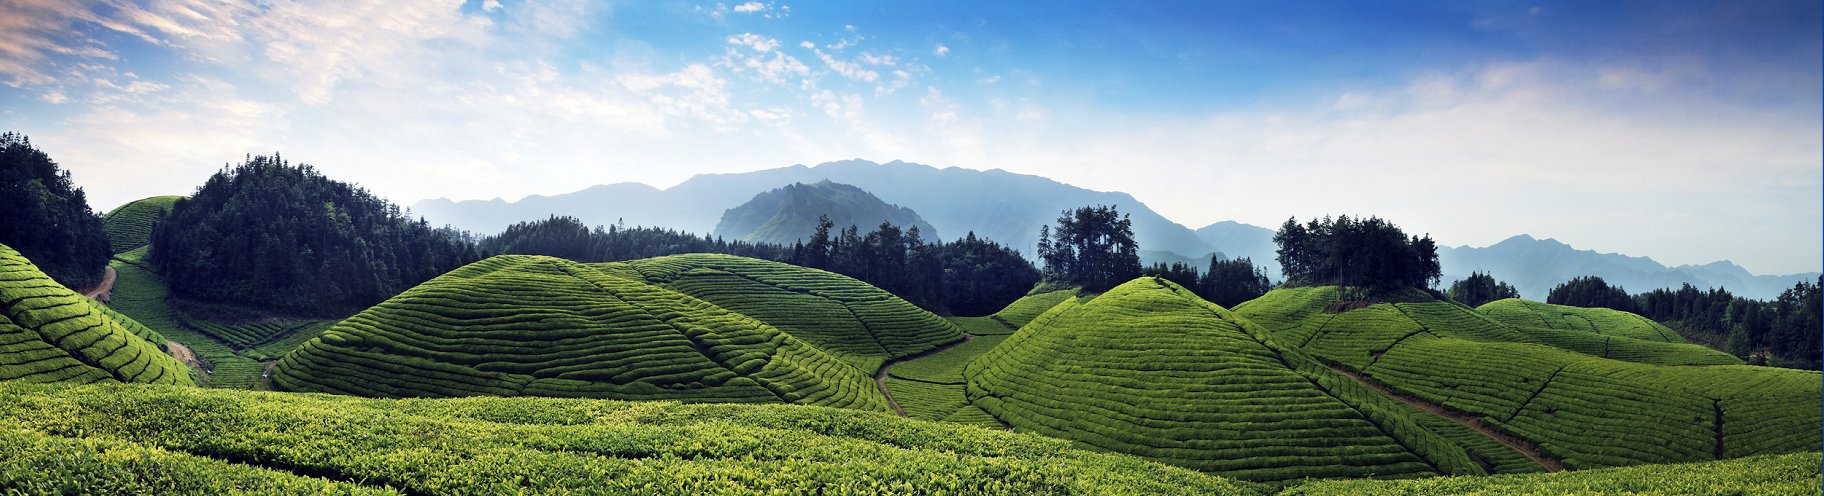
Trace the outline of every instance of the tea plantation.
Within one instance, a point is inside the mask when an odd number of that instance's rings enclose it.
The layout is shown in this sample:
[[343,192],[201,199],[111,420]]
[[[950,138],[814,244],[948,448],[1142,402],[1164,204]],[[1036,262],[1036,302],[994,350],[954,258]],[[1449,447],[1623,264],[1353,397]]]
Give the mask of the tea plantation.
[[1413,480],[1387,481],[1365,480],[1313,482],[1281,493],[1286,496],[1468,494],[1491,496],[1565,494],[1588,495],[1629,495],[1674,494],[1796,496],[1820,494],[1821,453],[1811,452],[1781,455],[1765,455],[1731,460],[1677,464],[1664,464],[1558,473],[1480,477],[1443,477]]
[[1298,349],[1282,345],[1265,330],[1163,279],[1138,278],[1092,299],[1068,300],[1046,311],[1000,344],[965,366],[968,401],[1015,428],[1078,441],[1087,445],[1245,480],[1263,481],[1339,477],[1404,477],[1441,474],[1484,474],[1460,446],[1420,426],[1394,401],[1329,370]]
[[1684,343],[1684,339],[1667,327],[1644,317],[1632,313],[1604,308],[1586,308],[1544,303],[1514,298],[1510,298],[1487,303],[1476,309],[1498,321],[1517,327],[1539,327],[1548,329],[1581,331],[1595,334],[1617,336],[1653,341]]
[[0,338],[0,379],[18,382],[50,382],[87,383],[115,381],[191,385],[193,381],[187,369],[146,337],[157,338],[157,333],[100,306],[54,281],[11,247],[0,245]]
[[1478,417],[1486,424],[1536,444],[1540,451],[1573,469],[1706,460],[1813,450],[1821,427],[1819,372],[1734,365],[1672,366],[1613,360],[1541,344],[1531,334],[1447,301],[1405,301],[1358,306],[1339,302],[1341,291],[1334,287],[1278,289],[1235,310],[1330,364],[1361,373],[1404,394]]
[[758,320],[837,357],[870,374],[878,370],[885,361],[924,352],[963,338],[963,331],[955,325],[888,292],[843,275],[781,263],[729,255],[689,254],[596,265],[608,274],[638,274],[641,280],[674,290]]
[[272,375],[275,386],[286,390],[327,392],[382,397],[515,396],[523,395],[723,402],[783,402],[882,410],[888,405],[869,374],[803,340],[757,320],[676,291],[603,272],[575,262],[543,256],[502,255],[471,264],[427,282],[345,320],[280,360]]
[[109,237],[112,253],[122,253],[148,244],[152,226],[157,217],[170,209],[181,196],[157,196],[134,201],[117,207],[103,216],[103,225]]
[[1078,291],[1074,290],[1058,290],[1028,295],[1015,301],[1000,311],[989,317],[1000,322],[1012,330],[1016,330],[1051,308],[1078,295]]
[[1262,494],[1259,487],[1123,456],[1087,452],[1060,440],[957,425],[911,421],[884,414],[791,405],[716,405],[549,398],[485,398],[385,400],[339,396],[138,386],[47,387],[12,382],[0,383],[0,484],[27,492],[206,493],[249,491],[416,494],[882,494]]

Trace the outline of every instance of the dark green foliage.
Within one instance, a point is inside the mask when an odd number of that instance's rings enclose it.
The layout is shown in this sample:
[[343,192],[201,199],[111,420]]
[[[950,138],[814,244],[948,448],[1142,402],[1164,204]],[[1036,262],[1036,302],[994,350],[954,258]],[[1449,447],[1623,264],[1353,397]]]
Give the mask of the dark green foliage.
[[1687,284],[1677,290],[1661,289],[1633,296],[1641,314],[1676,327],[1688,336],[1749,360],[1754,363],[1816,370],[1820,368],[1819,328],[1824,328],[1824,298],[1819,289],[1824,279],[1816,283],[1802,282],[1784,291],[1772,301],[1759,301],[1738,297],[1723,289],[1700,290]]
[[421,220],[411,220],[399,208],[359,188],[324,177],[308,165],[293,166],[276,157],[257,156],[215,174],[189,198],[176,201],[167,217],[153,228],[149,261],[177,297],[202,301],[237,304],[315,315],[341,315],[373,304],[418,283],[477,258],[476,251],[459,234],[433,228]]
[[547,396],[735,402],[788,402],[883,410],[887,406],[869,374],[803,341],[757,320],[682,293],[565,260],[538,256],[500,255],[459,268],[342,321],[317,338],[282,358],[272,373],[275,388],[384,397]]
[[950,312],[960,315],[985,315],[996,311],[1020,297],[1040,280],[1040,272],[1016,250],[989,240],[978,238],[972,232],[958,241],[936,245],[928,245],[912,258],[921,265],[917,270],[929,270],[923,267],[933,260],[942,266],[941,292],[944,307]]
[[1595,276],[1581,276],[1552,288],[1548,294],[1546,303],[1591,308],[1606,308],[1628,312],[1636,311],[1636,303],[1623,288],[1609,286],[1602,278]]
[[59,284],[37,269],[33,263],[8,246],[0,243],[0,381],[45,382],[84,384],[96,382],[136,382],[191,385],[193,381],[184,366],[142,336],[155,334]]
[[144,246],[148,243],[151,231],[157,220],[163,217],[181,196],[160,196],[137,200],[115,208],[101,218],[110,241],[112,254],[120,254]]
[[1487,303],[1498,300],[1521,297],[1516,288],[1504,282],[1499,281],[1488,274],[1477,271],[1467,278],[1459,280],[1453,283],[1446,293],[1450,299],[1471,307],[1479,307]]
[[934,239],[941,239],[935,228],[910,209],[886,203],[868,192],[854,186],[824,180],[812,184],[796,183],[755,195],[751,200],[724,211],[713,232],[716,237],[742,240],[747,242],[786,245],[806,241],[813,232],[821,219],[828,219],[836,225],[872,225],[883,222],[920,229],[924,236]]
[[701,237],[668,229],[652,227],[629,227],[618,225],[588,227],[575,217],[553,215],[547,219],[513,224],[500,234],[482,238],[478,244],[481,251],[491,254],[545,255],[583,262],[609,262],[687,253],[718,253],[770,260],[786,260],[791,250],[780,245],[747,243],[739,241],[729,242],[707,236]]
[[110,253],[108,236],[99,217],[92,211],[81,188],[74,185],[68,172],[63,170],[43,152],[33,147],[27,137],[17,133],[8,132],[0,135],[0,213],[6,217],[0,224],[0,244],[5,244],[31,260],[48,276],[69,288],[86,288],[100,281]]
[[1086,301],[1072,300],[1060,303],[964,367],[969,401],[1015,428],[1076,440],[1088,445],[1242,479],[1276,482],[1307,477],[1395,477],[1442,473],[1482,473],[1463,449],[1415,424],[1395,402],[1333,372],[1298,350],[1280,345],[1261,328],[1163,279],[1139,278]]
[[1212,254],[1208,272],[1200,275],[1197,269],[1184,263],[1174,263],[1169,265],[1158,263],[1143,271],[1143,275],[1163,278],[1191,290],[1206,300],[1226,307],[1236,305],[1260,296],[1272,288],[1264,270],[1254,266],[1249,258],[1229,260],[1222,258],[1220,254]]
[[1046,280],[1070,286],[1080,286],[1086,292],[1101,292],[1141,275],[1142,270],[1130,218],[1118,212],[1115,206],[1086,206],[1063,211],[1055,227],[1045,226],[1041,228],[1038,255],[1044,264],[1044,276]]
[[433,494],[1134,494],[1260,495],[1263,488],[1123,456],[1089,452],[1052,438],[957,425],[914,421],[877,413],[788,405],[715,405],[544,398],[490,398],[383,400],[328,396],[127,385],[57,388],[0,382],[0,488],[44,489],[55,494],[234,494],[243,489],[258,494],[380,493]]
[[1411,287],[1427,287],[1436,282],[1441,273],[1435,243],[1428,237],[1409,237],[1395,225],[1377,217],[1362,219],[1340,216],[1335,218],[1314,219],[1303,225],[1290,218],[1282,226],[1273,239],[1279,245],[1278,258],[1287,281],[1308,285],[1337,285],[1369,288],[1382,291]]

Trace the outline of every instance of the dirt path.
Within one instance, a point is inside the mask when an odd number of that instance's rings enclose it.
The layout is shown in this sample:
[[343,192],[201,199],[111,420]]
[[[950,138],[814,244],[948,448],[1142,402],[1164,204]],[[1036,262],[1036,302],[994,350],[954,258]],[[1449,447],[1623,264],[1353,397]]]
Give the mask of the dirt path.
[[168,340],[166,346],[171,356],[188,366],[196,370],[200,373],[204,371],[201,363],[196,356],[193,350],[182,344],[176,341]]
[[86,297],[106,302],[111,294],[111,290],[117,278],[117,272],[112,266],[105,267],[104,277],[98,284],[79,292]]
[[975,339],[976,335],[966,334],[964,339],[920,353],[884,362],[875,377],[878,389],[885,396],[893,410],[903,417],[908,416],[901,406],[896,401],[886,384],[890,368],[895,364],[906,361],[914,360],[930,356],[971,341]]
[[1332,365],[1335,371],[1383,394],[1431,414],[1451,420],[1504,445],[1537,463],[1548,472],[1559,472],[1565,469],[1559,461],[1540,452],[1536,446],[1525,440],[1496,431],[1484,424],[1478,417],[1435,404],[1407,395],[1394,392],[1387,386],[1378,381]]

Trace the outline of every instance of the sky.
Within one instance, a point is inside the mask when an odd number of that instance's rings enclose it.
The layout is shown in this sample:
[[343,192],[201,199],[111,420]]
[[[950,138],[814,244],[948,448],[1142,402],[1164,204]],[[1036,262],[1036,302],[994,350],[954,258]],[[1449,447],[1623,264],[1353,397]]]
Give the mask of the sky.
[[1265,226],[1327,214],[1377,215],[1448,245],[1485,246],[1522,232],[1583,248],[1649,257],[1672,266],[1730,259],[1761,275],[1819,270],[1824,234],[1824,54],[1818,1],[1692,2],[893,2],[260,1],[236,2],[0,0],[0,129],[23,132],[72,174],[98,211],[146,196],[188,193],[227,163],[274,152],[407,206],[425,198],[512,199],[632,180],[666,188],[699,173],[737,172],[855,158],[1035,174],[1091,189],[1124,191],[1188,228],[1228,219]]

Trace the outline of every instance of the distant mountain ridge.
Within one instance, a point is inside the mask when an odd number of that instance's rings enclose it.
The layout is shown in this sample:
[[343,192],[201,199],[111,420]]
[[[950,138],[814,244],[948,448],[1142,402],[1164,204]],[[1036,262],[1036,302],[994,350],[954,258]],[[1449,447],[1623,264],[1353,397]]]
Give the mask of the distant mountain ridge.
[[1724,288],[1739,296],[1755,299],[1771,299],[1800,281],[1816,280],[1818,272],[1783,275],[1755,275],[1728,260],[1702,265],[1684,265],[1669,267],[1649,258],[1579,249],[1553,239],[1538,239],[1522,233],[1487,247],[1478,248],[1465,246],[1439,248],[1439,255],[1446,283],[1465,277],[1473,271],[1489,272],[1499,279],[1514,285],[1524,297],[1543,301],[1551,288],[1576,276],[1597,275],[1612,285],[1622,286],[1634,294],[1658,288],[1677,288],[1686,283],[1702,289]]
[[825,180],[817,183],[795,183],[756,195],[745,203],[725,211],[713,232],[714,236],[751,242],[787,245],[809,239],[817,226],[820,216],[828,216],[837,230],[852,225],[864,232],[871,231],[883,221],[891,222],[902,229],[917,227],[921,238],[928,241],[942,239],[937,230],[911,209],[887,203],[866,191],[854,186]]
[[511,223],[539,219],[555,214],[576,216],[588,224],[609,224],[623,221],[629,225],[660,226],[698,233],[710,233],[724,211],[763,192],[789,184],[829,181],[857,186],[884,201],[912,209],[951,240],[969,232],[1022,250],[1030,256],[1034,251],[1040,226],[1052,224],[1064,209],[1094,204],[1117,205],[1120,211],[1131,216],[1137,242],[1143,247],[1180,253],[1208,253],[1215,250],[1185,226],[1170,221],[1127,193],[1094,191],[1041,177],[993,169],[984,171],[951,167],[941,169],[926,165],[894,161],[882,164],[859,159],[819,164],[813,167],[800,165],[742,173],[700,174],[666,190],[637,183],[618,183],[555,196],[531,196],[514,203],[501,200],[474,201],[424,200],[411,209],[436,225],[450,225],[482,234],[497,233]]

